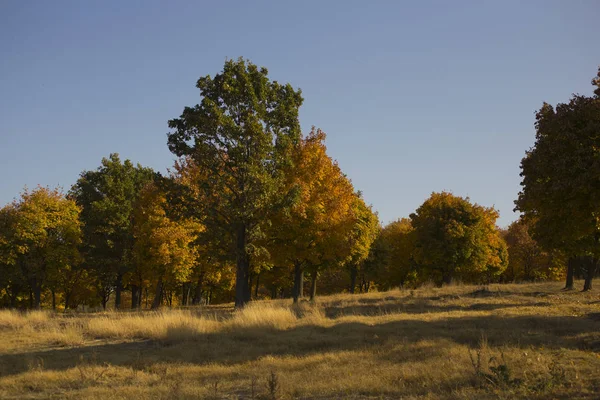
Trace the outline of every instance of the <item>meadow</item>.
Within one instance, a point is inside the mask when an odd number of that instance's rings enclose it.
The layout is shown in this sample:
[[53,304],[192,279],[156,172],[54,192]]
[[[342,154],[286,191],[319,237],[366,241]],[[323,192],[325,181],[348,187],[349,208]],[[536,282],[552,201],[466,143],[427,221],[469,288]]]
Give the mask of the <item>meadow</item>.
[[232,304],[156,311],[56,314],[40,311],[27,312],[0,311],[0,399],[66,398],[71,399],[327,399],[341,398],[362,399],[398,398],[410,399],[598,399],[600,391],[600,295],[596,292],[562,291],[563,283],[552,283],[435,287],[351,295],[341,294],[318,298],[314,304],[305,301],[294,307],[289,300],[255,301],[241,311],[234,311]]

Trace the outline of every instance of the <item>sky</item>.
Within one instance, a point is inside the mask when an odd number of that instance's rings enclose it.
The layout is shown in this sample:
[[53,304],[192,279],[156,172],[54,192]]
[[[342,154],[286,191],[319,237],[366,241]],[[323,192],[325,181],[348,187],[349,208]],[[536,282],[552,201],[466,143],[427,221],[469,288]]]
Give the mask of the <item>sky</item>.
[[600,64],[600,4],[597,0],[549,1],[225,1],[82,1],[0,0],[0,206],[17,198],[25,186],[62,186],[66,192],[82,171],[96,169],[110,152],[165,173],[175,159],[166,146],[167,121],[180,115],[184,107],[197,104],[201,98],[195,84],[199,77],[219,73],[226,58],[244,57],[268,69],[271,78],[301,88],[305,100],[299,115],[304,132],[314,125],[326,131],[328,151],[385,223],[408,216],[433,192],[445,190],[500,211],[499,225],[504,227],[519,216],[512,211],[520,186],[520,160],[534,142],[534,114],[544,101],[554,104],[568,101],[572,93],[592,94],[591,80]]

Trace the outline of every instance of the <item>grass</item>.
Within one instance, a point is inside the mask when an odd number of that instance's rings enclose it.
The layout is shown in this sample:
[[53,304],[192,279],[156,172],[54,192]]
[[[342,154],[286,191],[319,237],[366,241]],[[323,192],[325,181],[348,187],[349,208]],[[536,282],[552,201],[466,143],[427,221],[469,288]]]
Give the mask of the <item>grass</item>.
[[304,302],[294,308],[289,301],[258,301],[241,311],[233,311],[230,305],[179,310],[63,315],[40,312],[24,313],[0,310],[0,398],[153,399],[253,398],[258,399],[400,398],[409,399],[596,399],[600,390],[600,296],[596,293],[562,292],[560,283],[518,285],[492,285],[486,291],[472,285],[353,295],[346,294],[323,297],[315,304]]

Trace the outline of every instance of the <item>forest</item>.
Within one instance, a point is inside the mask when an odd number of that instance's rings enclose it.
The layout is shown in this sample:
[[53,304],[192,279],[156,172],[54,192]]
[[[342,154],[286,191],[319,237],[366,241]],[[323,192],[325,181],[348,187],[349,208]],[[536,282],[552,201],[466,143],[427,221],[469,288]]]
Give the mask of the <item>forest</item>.
[[553,106],[544,102],[535,117],[536,144],[525,152],[521,165],[521,190],[514,204],[521,217],[506,228],[497,227],[498,211],[449,192],[434,192],[411,214],[385,225],[335,160],[327,152],[325,132],[315,127],[308,133],[301,132],[298,112],[304,100],[300,89],[269,79],[268,70],[242,58],[226,61],[221,72],[201,77],[196,83],[201,103],[184,108],[180,116],[168,121],[167,146],[178,160],[163,174],[110,153],[97,168],[81,172],[75,184],[67,190],[43,186],[24,190],[16,200],[0,209],[0,308],[65,310],[148,309],[234,302],[238,309],[257,299],[292,299],[293,303],[322,294],[382,291],[394,288],[438,287],[455,283],[482,284],[565,280],[565,289],[574,289],[574,278],[585,278],[583,291],[590,291],[600,262],[600,73],[592,80],[594,95],[573,95],[567,102]]

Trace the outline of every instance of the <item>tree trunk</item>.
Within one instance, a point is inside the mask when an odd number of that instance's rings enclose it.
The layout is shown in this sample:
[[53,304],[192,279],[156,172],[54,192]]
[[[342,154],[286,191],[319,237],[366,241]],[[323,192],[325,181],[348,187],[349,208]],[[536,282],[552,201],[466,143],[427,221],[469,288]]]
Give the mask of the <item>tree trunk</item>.
[[254,298],[257,299],[258,297],[259,288],[260,278],[260,273],[257,274],[255,290],[254,294]]
[[34,305],[33,294],[33,292],[31,288],[30,287],[29,294],[29,308],[32,309]]
[[358,272],[358,270],[356,266],[352,266],[351,269],[351,277],[350,288],[349,292],[352,294],[356,293],[355,292],[356,283]]
[[74,291],[67,291],[69,292],[65,292],[65,297],[64,301],[65,305],[64,306],[64,311],[62,312],[66,313],[67,309],[68,309],[71,296],[73,292]]
[[370,289],[370,286],[371,282],[369,281],[370,282],[366,282],[365,285],[365,292],[368,293]]
[[54,289],[51,289],[52,308],[53,311],[56,311],[56,295]]
[[313,302],[315,300],[317,288],[317,279],[318,273],[319,272],[315,271],[311,274],[311,284],[310,297],[310,301]]
[[39,310],[40,308],[41,310],[41,285],[38,284],[36,279],[36,283],[34,287],[34,307]]
[[131,300],[131,309],[137,309],[140,302],[139,301],[139,297],[140,291],[138,286],[136,285],[131,285],[131,293],[132,291]]
[[252,274],[248,274],[248,279],[246,297],[246,302],[251,301],[252,297],[251,298],[252,292],[252,283],[253,278]]
[[145,290],[145,307],[147,310],[148,306],[148,287],[146,287]]
[[242,308],[247,303],[248,283],[249,261],[248,255],[246,251],[247,238],[246,237],[246,227],[242,225],[238,228],[236,244],[236,273],[235,306],[237,308]]
[[152,306],[152,310],[157,309],[161,306],[163,293],[163,287],[162,278],[160,278],[157,284],[155,295]]
[[568,260],[567,273],[566,278],[566,282],[564,290],[573,290],[574,288],[574,276],[575,262],[576,262],[575,258],[571,257]]
[[271,288],[271,299],[276,299],[277,297],[278,290],[277,286],[273,285]]
[[446,284],[447,285],[451,284],[452,280],[452,277],[450,273],[448,272],[444,272],[442,278],[442,284]]
[[592,290],[592,281],[595,274],[598,261],[595,257],[590,257],[587,261],[587,265],[586,274],[583,291],[588,291]]
[[302,264],[299,262],[294,262],[294,277],[293,300],[294,303],[298,303],[298,299],[302,297],[303,287],[303,275]]
[[200,304],[202,299],[202,295],[203,281],[204,273],[200,273],[197,284],[195,289],[194,296],[192,300],[192,305],[198,305]]
[[117,310],[121,308],[121,302],[122,282],[122,278],[123,278],[121,273],[120,272],[117,276],[116,283],[115,304],[115,309],[117,309]]
[[188,283],[183,283],[182,286],[182,290],[181,294],[182,298],[181,303],[182,306],[187,306],[187,297],[188,287]]

